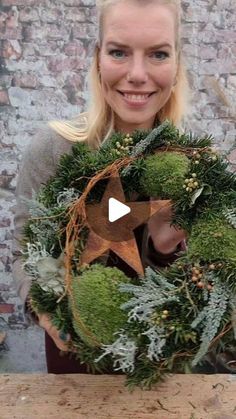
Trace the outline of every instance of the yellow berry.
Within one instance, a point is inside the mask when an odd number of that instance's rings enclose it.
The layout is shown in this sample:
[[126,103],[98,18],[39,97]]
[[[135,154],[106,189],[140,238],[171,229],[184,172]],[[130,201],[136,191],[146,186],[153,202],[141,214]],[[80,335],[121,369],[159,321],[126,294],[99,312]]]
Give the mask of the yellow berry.
[[197,161],[196,159],[195,164],[198,165],[199,163],[198,159]]
[[169,311],[167,310],[163,310],[163,314],[166,315],[170,314],[169,313]]
[[196,173],[192,173],[192,177],[195,178],[197,177]]

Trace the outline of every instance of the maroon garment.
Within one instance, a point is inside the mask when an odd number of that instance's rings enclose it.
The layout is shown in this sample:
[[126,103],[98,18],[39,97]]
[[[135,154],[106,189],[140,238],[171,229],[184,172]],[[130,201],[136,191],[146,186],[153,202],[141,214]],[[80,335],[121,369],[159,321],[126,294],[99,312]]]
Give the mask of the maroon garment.
[[86,365],[79,362],[79,360],[76,360],[73,353],[69,353],[63,352],[59,350],[50,336],[45,331],[45,345],[46,357],[47,369],[48,373],[59,374],[64,374],[81,373],[83,374],[88,373]]

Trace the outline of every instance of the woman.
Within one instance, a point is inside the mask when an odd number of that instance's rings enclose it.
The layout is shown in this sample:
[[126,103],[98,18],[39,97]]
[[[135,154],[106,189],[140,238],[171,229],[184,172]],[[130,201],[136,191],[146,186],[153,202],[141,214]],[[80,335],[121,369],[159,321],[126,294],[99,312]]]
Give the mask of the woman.
[[[38,133],[27,150],[17,186],[17,196],[32,197],[32,191],[37,191],[55,172],[56,166],[61,155],[69,151],[74,141],[85,141],[94,149],[99,148],[102,142],[108,138],[115,129],[129,134],[136,129],[150,129],[167,118],[178,125],[184,112],[187,95],[187,83],[181,55],[180,38],[180,7],[177,0],[100,0],[98,6],[100,16],[99,23],[99,41],[96,47],[91,70],[91,105],[89,111],[70,123],[62,122],[50,122],[51,130],[46,129]],[[179,246],[185,237],[185,233],[171,226],[171,209],[165,209],[150,219],[142,235],[143,263],[162,266],[174,259]],[[48,372],[58,373],[85,372],[85,367],[69,358],[67,344],[70,336],[64,336],[53,326],[47,314],[41,314],[38,319],[38,323],[46,332],[46,353]],[[30,280],[20,268],[19,252],[16,245],[14,268],[14,276],[18,283],[18,291],[23,300],[27,302],[27,296],[30,286]],[[22,227],[28,217],[26,208],[19,198],[16,212],[15,223],[16,227],[15,232],[16,243],[20,240]],[[63,358],[58,357],[61,349],[65,354]]]

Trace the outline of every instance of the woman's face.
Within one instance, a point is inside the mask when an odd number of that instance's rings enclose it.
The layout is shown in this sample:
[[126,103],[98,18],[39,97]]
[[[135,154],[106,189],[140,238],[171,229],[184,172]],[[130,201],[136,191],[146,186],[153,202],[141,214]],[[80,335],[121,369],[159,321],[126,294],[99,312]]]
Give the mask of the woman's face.
[[163,107],[170,97],[172,88],[175,82],[177,68],[175,44],[176,39],[175,30],[175,19],[173,11],[167,5],[159,5],[152,3],[143,6],[133,3],[121,2],[110,7],[104,18],[102,42],[99,54],[99,61],[102,89],[105,99],[115,113],[115,129],[125,132],[131,132],[135,129],[148,129],[152,127],[157,113]]

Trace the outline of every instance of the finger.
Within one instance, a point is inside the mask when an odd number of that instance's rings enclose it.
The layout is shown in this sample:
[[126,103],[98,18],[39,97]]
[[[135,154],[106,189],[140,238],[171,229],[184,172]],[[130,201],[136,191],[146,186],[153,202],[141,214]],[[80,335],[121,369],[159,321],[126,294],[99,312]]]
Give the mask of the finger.
[[42,314],[39,319],[39,325],[46,330],[46,331],[50,336],[51,337],[58,348],[63,351],[68,351],[68,343],[70,339],[69,335],[64,334],[60,331],[53,325],[49,316],[45,314]]

